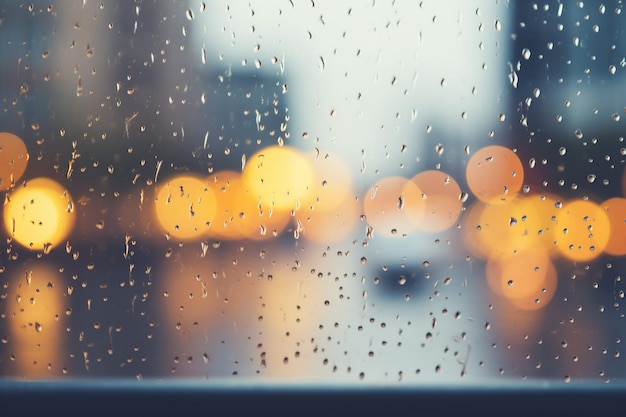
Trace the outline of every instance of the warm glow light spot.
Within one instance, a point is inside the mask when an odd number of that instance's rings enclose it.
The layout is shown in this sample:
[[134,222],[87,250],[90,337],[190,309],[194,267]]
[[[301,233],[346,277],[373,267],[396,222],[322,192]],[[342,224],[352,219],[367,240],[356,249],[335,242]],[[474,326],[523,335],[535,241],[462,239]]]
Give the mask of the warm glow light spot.
[[472,253],[484,259],[505,256],[509,255],[517,251],[540,246],[547,250],[551,243],[549,236],[544,234],[545,224],[549,222],[537,207],[535,198],[520,197],[516,199],[500,204],[486,204],[478,201],[472,205],[464,217],[463,223],[465,231],[464,235],[465,243]]
[[293,219],[296,233],[302,235],[308,240],[320,243],[337,241],[346,236],[354,227],[358,221],[360,205],[352,189],[350,173],[346,164],[338,158],[329,154],[317,157],[311,157],[312,164],[315,170],[316,178],[312,192],[313,199],[296,212]]
[[520,190],[523,184],[524,176],[523,166],[519,158],[514,152],[507,148],[495,145],[485,147],[477,151],[469,160],[466,171],[466,177],[468,185],[472,193],[480,200],[487,203],[500,203],[512,200]]
[[419,229],[430,232],[435,232],[444,230],[454,225],[460,215],[462,207],[460,186],[454,179],[444,172],[433,170],[429,170],[416,175],[410,180],[414,183],[422,190],[425,207],[423,219],[417,225]]
[[248,159],[242,174],[242,182],[251,197],[276,210],[290,211],[298,209],[309,201],[315,180],[315,175],[309,159],[299,151],[285,146],[271,146],[260,151]]
[[557,217],[556,238],[558,251],[567,258],[576,261],[588,261],[596,258],[601,255],[610,240],[611,226],[609,218],[605,210],[597,204],[586,200],[574,200],[564,204]]
[[279,210],[275,207],[271,207],[270,203],[260,200],[247,190],[245,189],[239,194],[235,204],[240,210],[239,216],[235,221],[239,228],[246,238],[256,240],[264,240],[277,237],[286,227],[291,219],[291,211]]
[[5,132],[0,132],[0,191],[5,191],[13,187],[17,181],[21,178],[27,166],[29,157],[26,146],[20,138],[13,134]]
[[48,250],[64,241],[73,228],[75,218],[74,203],[68,191],[55,181],[45,178],[37,178],[27,181],[25,185],[11,191],[5,203],[3,217],[5,231],[22,245],[32,250]]
[[212,189],[216,198],[216,207],[215,218],[207,232],[210,237],[225,239],[236,239],[243,238],[245,235],[238,224],[237,220],[240,214],[247,210],[240,206],[240,193],[242,193],[241,180],[241,173],[234,171],[221,171],[208,178],[208,184]]
[[244,188],[242,181],[241,174],[233,171],[220,171],[209,178],[208,183],[214,191],[217,199],[217,208],[215,220],[207,232],[210,237],[232,240],[245,238],[256,240],[263,240],[275,237],[282,232],[289,222],[291,216],[289,211],[280,210],[270,207],[269,202],[262,201]]
[[532,310],[545,307],[553,297],[556,290],[557,282],[556,269],[545,251],[534,249],[529,249],[510,254],[503,257],[489,259],[486,266],[486,276],[490,289],[497,295],[504,298],[517,308],[525,310]]
[[346,195],[352,193],[352,181],[349,168],[344,161],[333,155],[329,154],[324,154],[317,157],[310,156],[309,159],[314,170],[315,178],[310,194],[309,207],[316,210],[329,210],[338,207],[344,202]]
[[368,224],[373,228],[375,233],[379,233],[384,236],[401,236],[409,234],[416,229],[416,225],[422,221],[425,209],[425,205],[422,195],[422,191],[414,182],[402,177],[395,176],[385,178],[371,186],[363,198],[363,208]]
[[204,179],[188,174],[183,174],[168,179],[157,191],[155,202],[155,213],[160,225],[166,233],[180,239],[196,239],[202,237],[215,219],[217,201],[213,190]]
[[604,201],[601,205],[609,219],[611,232],[608,244],[605,248],[605,252],[611,255],[618,256],[626,255],[626,199],[616,197]]
[[340,205],[326,210],[313,206],[309,206],[297,212],[294,218],[296,229],[308,240],[320,243],[329,243],[337,241],[343,238],[353,230],[359,219],[359,214],[360,204],[354,196],[346,195]]
[[64,348],[64,337],[65,329],[63,324],[66,313],[65,299],[63,295],[64,286],[59,273],[49,266],[39,265],[25,265],[12,271],[7,290],[7,298],[3,302],[3,311],[6,315],[10,331],[8,341],[8,347],[14,354],[16,359],[15,364],[19,368],[17,373],[23,376],[33,377],[58,376],[62,367],[59,362],[63,356]]
[[536,210],[538,217],[530,222],[533,226],[532,232],[537,233],[539,241],[542,245],[551,254],[556,251],[555,240],[556,242],[557,223],[558,215],[561,211],[561,197],[551,194],[530,194],[526,199]]

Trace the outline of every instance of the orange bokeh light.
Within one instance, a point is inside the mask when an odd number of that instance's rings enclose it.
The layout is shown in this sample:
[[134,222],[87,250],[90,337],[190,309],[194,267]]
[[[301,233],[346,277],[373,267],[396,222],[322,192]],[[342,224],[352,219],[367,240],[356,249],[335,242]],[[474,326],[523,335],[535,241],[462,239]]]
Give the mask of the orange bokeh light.
[[609,243],[611,232],[611,223],[605,210],[597,204],[587,200],[574,200],[564,204],[557,217],[555,236],[558,251],[567,258],[574,261],[591,261],[601,255]]
[[26,265],[13,271],[8,282],[6,301],[2,307],[9,324],[8,346],[14,350],[15,363],[21,376],[34,377],[58,376],[62,368],[59,362],[63,356],[64,346],[64,331],[63,322],[61,318],[65,316],[66,305],[64,295],[64,287],[59,272],[48,265]]
[[282,210],[271,207],[269,202],[253,196],[244,186],[241,174],[234,171],[221,171],[209,177],[208,183],[214,191],[217,201],[215,220],[207,231],[210,237],[232,240],[245,238],[256,240],[263,240],[275,237],[283,231],[289,222],[290,218],[290,211]]
[[21,178],[27,167],[29,156],[26,146],[22,140],[17,136],[11,133],[5,132],[0,132],[0,191],[5,191],[14,187],[16,182]]
[[514,152],[507,148],[500,146],[494,145],[485,147],[479,150],[472,156],[468,162],[466,170],[466,179],[471,192],[480,200],[487,203],[500,203],[509,201],[515,197],[522,187],[524,179],[524,174],[522,162]]
[[626,255],[626,199],[624,198],[615,197],[604,201],[601,205],[602,208],[606,213],[609,219],[611,232],[609,240],[605,248],[605,252],[611,255],[618,256]]
[[423,219],[417,225],[419,229],[430,232],[435,232],[445,230],[452,226],[458,219],[462,210],[461,189],[457,182],[449,175],[444,172],[434,170],[430,170],[419,173],[410,180],[417,185],[422,191],[425,206]]
[[385,178],[372,185],[363,198],[363,208],[368,224],[373,228],[375,233],[379,233],[384,236],[403,236],[411,233],[423,219],[425,207],[422,191],[415,183],[403,177],[394,176]]
[[542,308],[548,304],[554,295],[557,287],[557,276],[555,267],[547,254],[542,249],[530,249],[517,252],[501,257],[489,259],[486,266],[486,276],[490,289],[497,295],[504,298],[518,309],[531,310]]

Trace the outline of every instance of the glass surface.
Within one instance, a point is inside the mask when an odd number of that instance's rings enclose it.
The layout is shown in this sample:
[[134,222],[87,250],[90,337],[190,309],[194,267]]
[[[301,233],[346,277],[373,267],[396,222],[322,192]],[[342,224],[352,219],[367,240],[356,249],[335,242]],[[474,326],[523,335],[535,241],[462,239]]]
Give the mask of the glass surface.
[[477,384],[550,380],[554,383],[619,382],[626,374],[623,357],[626,225],[624,116],[626,109],[626,44],[621,2],[456,2],[206,1],[86,1],[0,2],[0,192],[2,196],[0,275],[0,374],[5,380],[158,379],[228,384],[238,381],[336,386]]

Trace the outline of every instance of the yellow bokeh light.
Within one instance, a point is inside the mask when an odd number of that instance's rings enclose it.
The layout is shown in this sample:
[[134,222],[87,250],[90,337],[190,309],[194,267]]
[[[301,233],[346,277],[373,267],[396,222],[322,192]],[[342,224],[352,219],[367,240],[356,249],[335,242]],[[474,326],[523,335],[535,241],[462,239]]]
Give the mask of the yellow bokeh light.
[[207,232],[209,237],[231,240],[243,238],[257,240],[263,240],[275,237],[282,232],[289,222],[291,216],[290,211],[279,210],[271,207],[268,202],[264,202],[254,196],[242,185],[242,174],[234,171],[220,171],[209,178],[208,182],[214,191],[217,202],[215,219]]
[[530,196],[517,198],[511,201],[499,204],[488,204],[478,201],[471,205],[464,217],[463,223],[465,232],[463,236],[467,247],[475,255],[484,259],[509,255],[517,251],[537,247],[548,250],[553,246],[551,223],[552,214],[549,208],[550,200],[544,197]]
[[556,242],[557,223],[558,215],[561,210],[561,198],[553,194],[530,194],[522,200],[532,205],[536,212],[537,218],[530,219],[529,224],[532,224],[532,233],[535,233],[539,243],[552,254],[556,251],[555,240]]
[[555,236],[558,251],[567,258],[576,261],[588,261],[599,257],[605,249],[609,241],[611,233],[611,225],[607,214],[604,209],[597,204],[587,200],[574,200],[564,204],[557,217]]
[[615,197],[604,201],[601,205],[602,208],[606,213],[609,219],[611,232],[609,240],[605,248],[605,252],[611,255],[618,256],[626,255],[626,199],[624,198]]
[[209,228],[207,232],[210,237],[225,239],[236,239],[244,237],[245,234],[240,229],[237,219],[246,209],[239,204],[239,195],[242,191],[241,182],[241,173],[234,171],[221,171],[209,177],[208,181],[208,185],[212,188],[216,198],[216,210],[214,220]]
[[470,158],[466,170],[466,179],[471,192],[480,200],[487,203],[501,203],[512,200],[520,190],[523,184],[524,176],[523,166],[519,158],[514,152],[507,148],[495,145],[485,147],[479,150]]
[[516,308],[526,310],[533,310],[545,307],[553,297],[556,291],[557,283],[556,269],[548,255],[542,249],[528,249],[501,257],[489,259],[486,266],[486,276],[490,289],[497,295],[504,298]]
[[18,243],[32,250],[50,249],[64,241],[71,231],[75,220],[74,203],[67,189],[56,182],[47,178],[35,178],[26,182],[24,186],[11,191],[5,203],[3,216],[5,229]]
[[164,231],[168,234],[180,239],[189,240],[201,238],[206,232],[215,217],[217,201],[213,190],[204,179],[188,174],[181,174],[168,179],[157,191],[154,206],[157,220]]
[[244,189],[248,191],[250,196],[264,205],[266,204],[274,210],[290,211],[298,209],[309,201],[311,197],[311,192],[314,186],[315,175],[309,159],[299,151],[285,146],[271,146],[260,151],[248,159],[242,174],[242,181]]
[[414,231],[423,218],[425,209],[425,205],[421,189],[413,182],[403,177],[395,176],[385,178],[372,185],[363,198],[363,208],[368,224],[373,228],[375,233],[379,233],[384,236],[402,236],[407,235]]
[[13,187],[17,181],[21,178],[28,164],[29,155],[25,144],[19,137],[11,133],[5,132],[0,132],[0,191],[5,191]]
[[419,173],[410,180],[417,185],[422,191],[425,206],[423,220],[418,223],[418,228],[425,231],[434,232],[445,230],[452,226],[458,219],[462,210],[461,191],[460,187],[456,181],[449,175],[444,172],[434,170],[430,170]]

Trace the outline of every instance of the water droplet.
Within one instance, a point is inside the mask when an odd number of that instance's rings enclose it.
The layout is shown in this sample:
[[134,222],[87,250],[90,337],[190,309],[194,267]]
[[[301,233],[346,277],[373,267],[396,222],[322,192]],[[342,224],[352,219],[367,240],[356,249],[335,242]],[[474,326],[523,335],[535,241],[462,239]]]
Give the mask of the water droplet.
[[594,174],[590,174],[587,176],[587,180],[590,184],[591,183],[595,182],[596,178],[596,175]]
[[616,73],[616,69],[615,65],[610,65],[608,69],[609,73],[613,75]]
[[191,9],[187,9],[186,12],[186,19],[190,21],[194,19],[194,14],[192,10]]
[[406,277],[402,276],[400,276],[397,281],[399,285],[405,285],[407,281]]
[[559,153],[562,157],[563,156],[566,154],[567,150],[565,147],[560,147],[559,149]]
[[522,56],[525,60],[529,60],[530,56],[531,56],[531,52],[528,48],[524,48],[521,52]]
[[517,223],[517,219],[513,217],[510,217],[509,222],[509,226],[515,226]]

